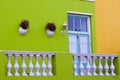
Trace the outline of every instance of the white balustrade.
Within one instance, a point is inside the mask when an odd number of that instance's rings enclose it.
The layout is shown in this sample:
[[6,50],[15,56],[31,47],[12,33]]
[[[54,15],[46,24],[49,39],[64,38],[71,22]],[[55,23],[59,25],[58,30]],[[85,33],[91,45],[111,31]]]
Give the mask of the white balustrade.
[[105,71],[105,75],[108,76],[110,75],[108,72],[109,69],[108,60],[109,57],[107,55],[105,58],[105,66],[104,67]]
[[80,56],[80,67],[79,65],[80,71],[80,75],[82,76],[86,75],[84,74],[84,70],[83,59],[82,61],[83,57],[84,56]]
[[93,73],[91,73],[95,76],[99,75],[96,73],[96,71],[97,67],[95,62],[96,58],[96,56],[93,56],[93,63],[92,67]]
[[34,67],[32,63],[32,58],[33,54],[29,54],[29,62],[30,60],[29,67],[30,71],[29,75],[31,76],[35,76],[34,75],[33,71],[32,71]]
[[91,56],[87,56],[87,68],[86,66],[87,71],[87,75],[91,76],[92,75],[91,72],[91,68],[92,66],[90,64],[90,60]]
[[52,70],[51,59],[52,55],[48,55],[48,75],[51,76],[53,75]]
[[46,69],[47,67],[45,63],[45,59],[46,55],[42,55],[42,70],[43,70],[42,74],[43,76],[47,76]]
[[114,67],[113,63],[113,59],[116,57],[113,56],[109,59],[111,59],[111,63],[110,67],[111,71],[111,75],[115,76],[116,74],[114,72],[115,67]]
[[26,69],[27,67],[25,61],[25,56],[27,55],[23,54],[21,55],[22,57],[22,66],[21,66],[23,73],[22,71],[22,76],[27,76]]
[[74,59],[74,75],[78,76],[76,75],[78,75],[77,70],[77,62],[78,58],[75,54]]
[[39,71],[40,69],[40,65],[38,59],[40,55],[38,54],[36,54],[36,65],[35,66],[36,70],[36,74],[34,75],[39,76],[41,75]]
[[[12,75],[17,76],[53,76],[52,67],[53,69],[52,62],[52,58],[55,54],[56,53],[38,52],[26,52],[20,51],[22,52],[18,51],[6,51],[6,54],[8,58],[7,69],[7,76],[14,76]],[[93,76],[91,75],[96,76],[96,75],[103,76],[115,76],[116,74],[114,70],[115,70],[114,61],[114,60],[117,56],[118,55],[106,54],[73,54],[73,61],[74,59],[73,64],[74,66],[73,67],[74,73],[73,74],[77,76],[77,75],[84,76],[88,75],[89,76]],[[11,63],[11,59],[12,55],[14,58],[14,64],[12,61]],[[33,64],[33,58],[35,58],[35,64]],[[26,63],[26,60],[30,62],[29,63],[29,64]],[[25,57],[29,57],[29,59],[27,60],[27,58]],[[11,73],[11,68],[12,69],[15,69],[13,70],[12,71]],[[21,58],[19,58],[17,57],[21,56]],[[22,59],[23,60],[18,60],[18,59]],[[29,71],[25,71],[27,70],[29,69]],[[23,62],[22,63],[22,64],[19,63]],[[107,63],[110,62],[110,64]],[[98,72],[95,71],[98,70]],[[104,70],[105,72],[102,71]],[[22,62],[19,62],[20,61]],[[21,70],[23,71],[20,71]]]
[[[40,75],[47,76],[52,76],[53,74],[52,69],[52,65],[51,61],[52,63],[52,58],[55,54],[56,53],[44,52],[29,52],[25,51],[27,52],[20,51],[22,52],[18,51],[7,51],[5,52],[8,58],[7,68],[8,72],[7,71],[7,76],[14,76],[12,75],[17,76],[21,76],[19,75],[24,76],[42,76]],[[11,60],[11,56],[13,56],[15,60],[14,66],[12,67]],[[26,63],[26,59],[24,58],[28,56],[29,58],[29,62],[28,66]],[[22,64],[19,64],[19,63],[18,56],[21,56],[21,58],[19,58],[20,59],[22,59]],[[34,65],[33,62],[33,57],[35,57],[36,62]],[[15,71],[11,73],[11,69],[13,68],[14,70]],[[29,72],[26,72],[26,69],[29,69]],[[39,59],[41,59],[42,57],[42,62],[39,61]],[[20,74],[21,71],[18,70],[22,69],[22,74],[21,72]],[[42,72],[40,72],[41,70],[42,68]],[[48,64],[45,63],[47,62]],[[41,66],[39,65],[42,64]],[[47,70],[48,68],[48,72]],[[45,60],[46,59],[48,60]]]
[[102,76],[104,75],[102,71],[103,71],[102,58],[102,56],[100,56],[99,59],[99,63],[98,67],[99,71],[99,75]]
[[8,76],[12,76],[11,69],[12,67],[10,59],[11,55],[12,54],[7,54],[8,58],[8,62],[7,67],[8,71],[7,74]]
[[15,59],[15,65],[14,63],[15,74],[13,75],[17,76],[21,76],[20,75],[18,72],[19,67],[18,60],[18,54],[16,54],[14,55]]
[[[111,76],[109,75],[114,76],[116,75],[114,71],[115,69],[114,62],[113,64],[114,59],[118,56],[116,55],[114,55],[110,54],[112,55],[108,54],[73,54],[73,59],[74,57],[73,61],[74,59],[74,70],[73,68],[74,72],[74,75],[79,75],[84,76],[87,75],[91,76],[91,75],[95,76],[99,75],[100,76]],[[87,65],[86,66],[83,64],[86,64],[86,60],[84,58],[88,59],[87,60]],[[78,63],[80,64],[79,67],[77,67],[79,66],[75,64]],[[99,70],[98,73],[96,72],[97,68]],[[78,72],[78,70],[80,70],[80,75]],[[98,66],[97,63],[96,64],[97,61],[95,60],[98,60]],[[108,65],[108,63],[109,61],[110,63],[110,65]],[[103,69],[105,72],[106,73],[103,73]],[[101,64],[104,62],[105,62],[105,64]],[[80,61],[77,60],[78,58],[79,60]],[[110,58],[110,61],[109,60]],[[77,61],[79,62],[76,62]],[[87,72],[84,72],[85,71]]]

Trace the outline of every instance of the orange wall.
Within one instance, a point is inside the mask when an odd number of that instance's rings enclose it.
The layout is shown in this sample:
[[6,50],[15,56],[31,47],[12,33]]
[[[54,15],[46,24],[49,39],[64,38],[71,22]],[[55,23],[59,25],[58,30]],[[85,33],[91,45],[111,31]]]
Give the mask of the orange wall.
[[120,0],[96,0],[95,5],[96,21],[96,33],[97,37],[96,35],[97,41],[96,39],[97,45],[97,53],[115,53],[119,54],[120,52]]

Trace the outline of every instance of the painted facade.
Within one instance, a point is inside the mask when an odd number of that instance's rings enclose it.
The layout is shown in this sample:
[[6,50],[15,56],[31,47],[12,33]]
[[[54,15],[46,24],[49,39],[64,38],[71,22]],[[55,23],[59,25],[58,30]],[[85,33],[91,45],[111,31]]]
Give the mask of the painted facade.
[[[81,12],[93,14],[91,17],[91,28],[92,50],[95,54],[96,50],[95,31],[95,23],[94,8],[94,4],[93,2],[89,2],[73,0],[55,1],[56,0],[38,1],[39,0],[34,1],[30,1],[26,0],[16,1],[15,0],[9,1],[3,0],[0,2],[1,12],[0,14],[1,18],[0,22],[1,26],[6,26],[4,27],[0,27],[0,34],[1,38],[0,45],[1,43],[0,49],[3,50],[16,50],[41,51],[63,52],[69,52],[68,35],[68,26],[66,34],[61,34],[62,28],[62,26],[64,22],[68,23],[68,11],[77,12]],[[30,25],[29,26],[28,32],[23,36],[20,36],[18,32],[19,25],[21,22],[21,21],[25,19],[29,20]],[[54,36],[50,37],[49,38],[46,34],[45,27],[49,22],[55,23],[56,27],[56,31]]]
[[95,8],[96,14],[96,35],[97,39],[96,37],[97,41],[96,39],[97,43],[96,42],[97,46],[97,53],[110,53],[115,54],[115,53],[119,54],[120,52],[120,48],[119,50],[120,44],[120,38],[118,37],[120,37],[119,33],[120,35],[119,26],[120,26],[119,21],[120,16],[119,13],[120,13],[119,10],[120,12],[119,5],[120,1],[118,0],[96,0]]
[[[105,79],[106,80],[119,80],[119,78],[118,77],[108,76],[74,76],[73,73],[74,73],[73,68],[74,70],[73,63],[73,55],[69,53],[69,43],[68,39],[69,39],[68,35],[69,31],[68,25],[67,27],[65,35],[61,33],[64,22],[68,24],[68,14],[69,12],[74,13],[85,13],[89,14],[90,20],[91,43],[91,53],[96,53],[97,49],[96,48],[96,34],[95,19],[94,4],[93,0],[89,1],[83,0],[58,0],[60,1],[52,0],[46,0],[48,1],[42,0],[22,0],[18,1],[14,0],[9,1],[7,0],[1,0],[0,3],[0,25],[1,23],[0,32],[0,37],[1,35],[0,42],[0,50],[3,52],[0,52],[0,75],[1,79],[10,80],[29,80],[27,79],[34,80],[66,80],[64,79],[73,80],[81,80],[79,79],[86,80],[86,79],[90,80],[94,79],[101,80]],[[7,71],[6,66],[9,61],[9,59],[7,62],[7,57],[5,54],[4,50],[26,51],[30,51],[49,52],[55,52],[55,56],[53,58],[53,63],[52,61],[53,67],[53,76],[26,76],[28,77],[18,76],[19,77],[14,76],[8,77],[7,75]],[[24,35],[19,35],[18,31],[20,24],[22,20],[28,20],[29,22],[29,27],[27,33]],[[56,31],[54,35],[50,37],[47,36],[45,28],[48,22],[55,23],[56,27]],[[116,67],[115,71],[118,76],[120,75],[119,68],[120,59],[119,55],[115,61],[117,64],[114,66]],[[14,54],[11,58],[11,62],[12,66],[14,66],[15,58]],[[22,60],[20,56],[18,58],[18,63],[21,64]],[[29,64],[29,56],[24,60],[26,60],[26,64]],[[36,57],[34,57],[33,60],[33,64],[35,64],[35,61]],[[14,74],[14,68],[11,69],[12,74]],[[20,68],[18,72],[22,73]],[[29,72],[28,68],[26,72]]]

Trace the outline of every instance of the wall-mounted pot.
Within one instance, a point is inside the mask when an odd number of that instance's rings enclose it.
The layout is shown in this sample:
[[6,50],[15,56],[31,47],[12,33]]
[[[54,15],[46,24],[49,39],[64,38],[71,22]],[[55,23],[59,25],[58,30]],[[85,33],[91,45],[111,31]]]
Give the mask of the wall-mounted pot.
[[49,37],[54,35],[55,31],[56,31],[56,27],[54,23],[48,23],[46,26],[46,32]]
[[19,32],[20,35],[24,35],[27,31],[29,27],[29,23],[28,20],[25,20],[20,23]]

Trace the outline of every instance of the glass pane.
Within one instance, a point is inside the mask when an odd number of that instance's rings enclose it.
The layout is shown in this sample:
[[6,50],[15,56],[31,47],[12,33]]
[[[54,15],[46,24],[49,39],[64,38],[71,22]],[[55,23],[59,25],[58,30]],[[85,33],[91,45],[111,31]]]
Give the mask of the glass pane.
[[76,35],[70,34],[69,35],[69,48],[71,53],[77,53],[77,42]]
[[89,18],[85,17],[83,17],[81,18],[81,22],[80,31],[83,32],[87,32],[87,19]]
[[68,16],[68,29],[71,31],[73,31],[73,17],[72,16]]
[[75,31],[80,31],[80,17],[76,17],[74,18],[75,22]]
[[84,32],[88,32],[88,17],[81,16],[73,15],[68,15],[68,27],[69,31],[77,31]]
[[80,42],[80,53],[90,53],[90,48],[89,35],[85,34],[87,35],[83,34],[81,34],[79,40],[80,38],[79,42],[80,40],[79,44]]

